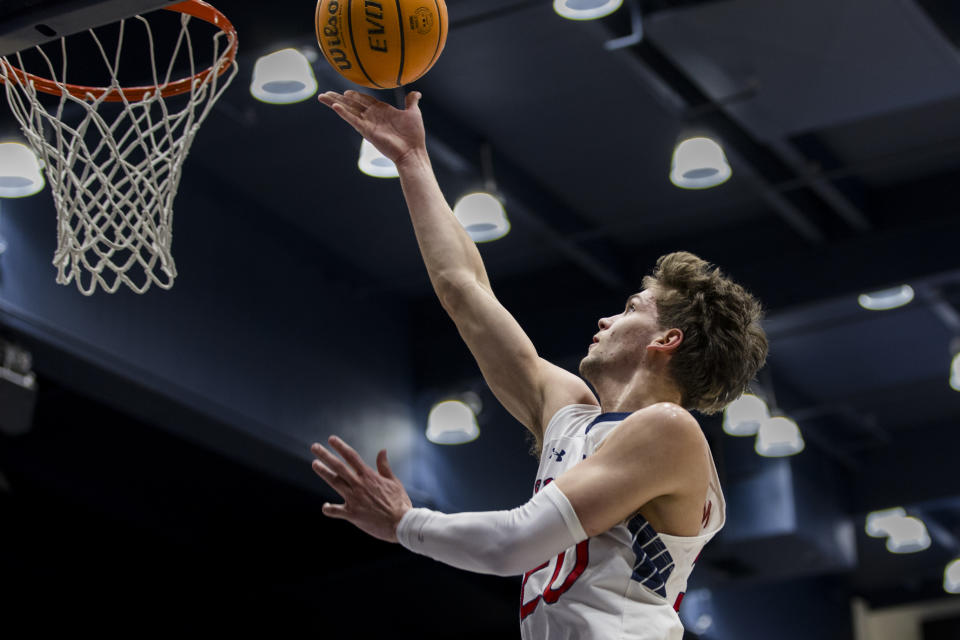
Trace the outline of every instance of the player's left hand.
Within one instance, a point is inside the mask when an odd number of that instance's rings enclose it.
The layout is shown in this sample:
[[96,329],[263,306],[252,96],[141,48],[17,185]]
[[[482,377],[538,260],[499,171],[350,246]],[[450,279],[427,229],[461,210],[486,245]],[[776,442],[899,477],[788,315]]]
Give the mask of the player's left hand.
[[342,459],[318,443],[312,444],[311,449],[317,459],[312,462],[312,469],[345,500],[343,504],[324,503],[322,512],[329,517],[345,519],[370,535],[387,542],[397,542],[396,529],[403,515],[412,508],[412,504],[402,484],[394,475],[387,460],[386,450],[381,450],[377,457],[377,471],[368,466],[354,449],[338,437],[332,436],[328,440],[329,446],[341,455]]

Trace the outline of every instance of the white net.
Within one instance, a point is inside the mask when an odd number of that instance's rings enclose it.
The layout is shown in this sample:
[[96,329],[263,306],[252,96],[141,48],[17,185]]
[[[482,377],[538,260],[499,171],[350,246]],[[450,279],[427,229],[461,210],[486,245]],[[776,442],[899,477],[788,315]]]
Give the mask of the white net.
[[[25,68],[22,54],[0,59],[0,77],[4,81],[8,102],[30,145],[44,164],[58,214],[58,242],[53,261],[59,285],[74,282],[84,295],[92,295],[99,287],[112,294],[123,284],[142,294],[153,284],[165,289],[171,288],[177,273],[171,250],[173,225],[173,202],[181,177],[182,166],[198,129],[238,71],[232,52],[236,34],[217,30],[212,39],[213,62],[208,73],[197,73],[189,16],[183,13],[170,60],[164,73],[158,74],[153,32],[149,21],[140,15],[130,19],[145,27],[148,56],[134,53],[137,64],[147,56],[152,70],[152,85],[140,93],[123,92],[118,78],[127,20],[120,22],[115,51],[111,57],[95,30],[88,31],[108,70],[110,91],[95,89],[73,96],[67,85],[67,39],[61,38],[58,65],[39,47],[35,48],[61,96],[49,109],[42,104],[35,82],[15,70]],[[182,54],[189,58],[191,79],[188,90],[172,98],[162,96],[163,89],[171,85],[176,60]],[[69,123],[64,121],[64,114],[83,114]],[[121,101],[106,103],[110,96]]]

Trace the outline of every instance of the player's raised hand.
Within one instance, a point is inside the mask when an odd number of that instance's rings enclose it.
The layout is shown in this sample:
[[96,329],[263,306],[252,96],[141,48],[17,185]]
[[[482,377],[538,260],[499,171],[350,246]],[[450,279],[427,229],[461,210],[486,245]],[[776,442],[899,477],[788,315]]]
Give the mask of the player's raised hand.
[[345,519],[370,535],[389,542],[397,542],[396,529],[402,517],[413,506],[402,484],[395,476],[390,468],[385,450],[380,451],[377,458],[377,471],[368,466],[354,449],[338,437],[332,435],[327,442],[340,455],[342,459],[318,443],[312,445],[311,450],[317,458],[312,463],[313,470],[344,499],[345,503],[338,505],[327,503],[323,505],[323,513],[329,517]]
[[397,165],[408,152],[425,147],[425,135],[422,116],[418,106],[421,95],[418,91],[406,94],[406,109],[399,110],[369,95],[348,89],[342,95],[335,92],[326,92],[319,95],[318,100],[332,109],[380,151],[385,156]]

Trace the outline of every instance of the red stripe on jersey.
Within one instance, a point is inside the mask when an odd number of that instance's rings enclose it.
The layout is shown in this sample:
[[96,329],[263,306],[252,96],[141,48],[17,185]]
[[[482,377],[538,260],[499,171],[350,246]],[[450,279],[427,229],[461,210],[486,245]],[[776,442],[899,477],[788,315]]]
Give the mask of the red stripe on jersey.
[[524,602],[523,599],[527,582],[530,576],[548,566],[549,562],[548,561],[524,574],[521,586],[521,622],[535,610],[542,596],[538,595],[528,602]]

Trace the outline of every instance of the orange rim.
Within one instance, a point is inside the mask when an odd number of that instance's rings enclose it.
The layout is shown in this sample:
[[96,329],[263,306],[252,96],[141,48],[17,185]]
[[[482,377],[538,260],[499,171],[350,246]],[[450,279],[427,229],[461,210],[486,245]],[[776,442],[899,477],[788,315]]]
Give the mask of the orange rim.
[[[124,101],[139,102],[155,94],[159,88],[163,98],[190,92],[195,80],[202,82],[214,71],[214,67],[208,68],[192,76],[163,85],[155,85],[116,89],[111,87],[92,87],[69,84],[59,84],[51,80],[28,73],[12,65],[4,57],[0,62],[10,74],[16,76],[21,83],[32,82],[37,90],[51,95],[62,96],[64,89],[74,97],[84,100],[91,99],[98,100],[106,94],[103,101],[112,102]],[[232,44],[225,53],[225,57],[217,72],[218,76],[223,75],[234,62],[239,44],[236,30],[230,21],[218,10],[202,0],[186,0],[162,9],[166,10],[186,14],[216,26],[232,40]]]

